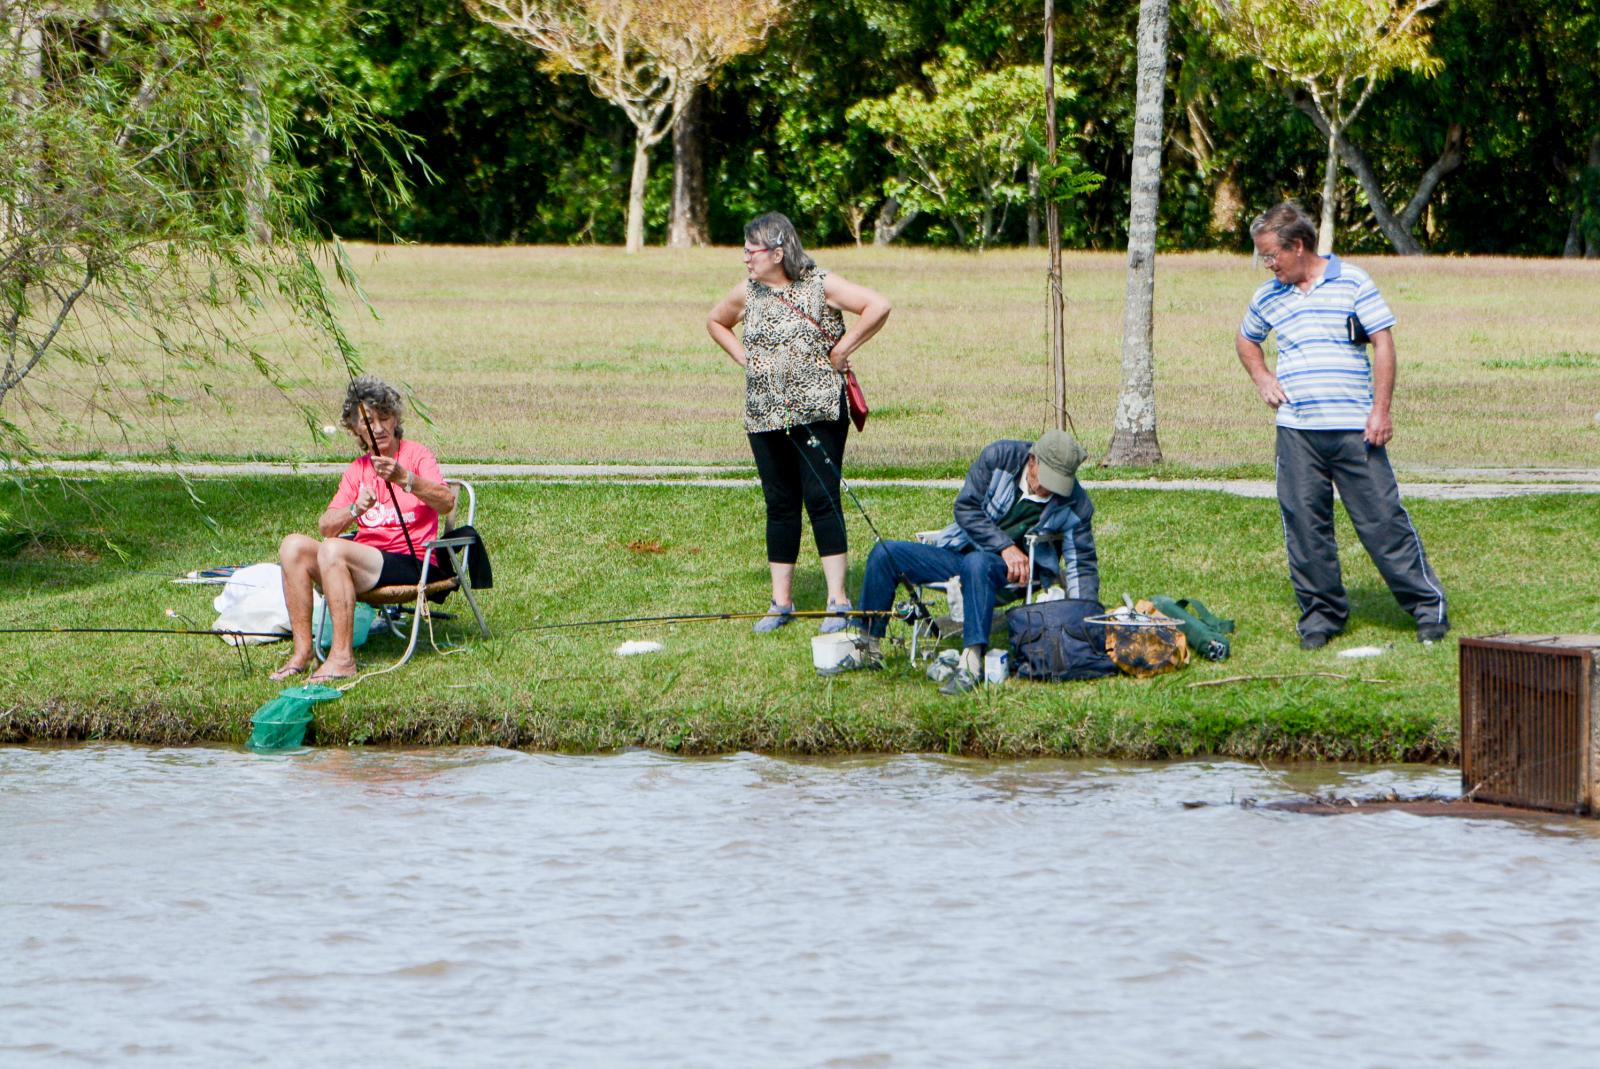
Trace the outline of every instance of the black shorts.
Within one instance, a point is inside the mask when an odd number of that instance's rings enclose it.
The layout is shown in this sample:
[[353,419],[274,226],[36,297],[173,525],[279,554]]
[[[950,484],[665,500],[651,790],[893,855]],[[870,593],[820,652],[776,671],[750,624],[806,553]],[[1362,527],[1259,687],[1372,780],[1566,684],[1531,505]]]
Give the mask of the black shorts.
[[[422,559],[406,554],[381,551],[383,558],[383,564],[374,587],[399,586],[416,586],[421,576]],[[449,578],[453,573],[447,560],[436,558],[429,570],[429,582]]]

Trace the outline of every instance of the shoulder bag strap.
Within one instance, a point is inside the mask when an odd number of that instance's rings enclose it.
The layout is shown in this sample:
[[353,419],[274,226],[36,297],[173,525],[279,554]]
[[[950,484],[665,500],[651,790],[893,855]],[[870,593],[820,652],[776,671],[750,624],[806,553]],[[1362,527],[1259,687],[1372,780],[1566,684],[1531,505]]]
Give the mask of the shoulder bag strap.
[[806,312],[799,306],[774,290],[773,297],[804,318],[825,338],[832,344],[836,344],[843,335],[835,336],[830,333],[814,318]]

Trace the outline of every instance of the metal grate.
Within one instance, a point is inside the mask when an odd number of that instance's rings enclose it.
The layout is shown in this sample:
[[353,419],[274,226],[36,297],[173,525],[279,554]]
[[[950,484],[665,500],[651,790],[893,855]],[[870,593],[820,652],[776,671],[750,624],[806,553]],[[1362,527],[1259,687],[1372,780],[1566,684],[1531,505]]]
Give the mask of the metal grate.
[[1597,811],[1595,730],[1600,722],[1592,704],[1600,689],[1594,684],[1600,636],[1504,636],[1491,639],[1469,638],[1460,640],[1461,735],[1463,791],[1474,799],[1535,808],[1581,813]]

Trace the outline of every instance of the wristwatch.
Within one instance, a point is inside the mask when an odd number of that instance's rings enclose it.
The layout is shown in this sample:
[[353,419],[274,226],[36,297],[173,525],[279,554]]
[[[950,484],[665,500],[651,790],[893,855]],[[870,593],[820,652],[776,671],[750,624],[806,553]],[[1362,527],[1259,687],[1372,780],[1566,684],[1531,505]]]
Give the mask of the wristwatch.
[[412,493],[414,492],[415,471],[408,471],[404,483],[405,492]]
[[350,514],[352,518],[358,518],[361,514],[361,510],[358,503],[353,503],[348,506]]

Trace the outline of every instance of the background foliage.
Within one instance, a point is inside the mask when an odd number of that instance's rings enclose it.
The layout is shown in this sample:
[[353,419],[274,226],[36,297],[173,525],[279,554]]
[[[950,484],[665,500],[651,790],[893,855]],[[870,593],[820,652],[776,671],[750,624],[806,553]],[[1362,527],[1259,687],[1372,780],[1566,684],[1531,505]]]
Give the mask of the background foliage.
[[[370,0],[354,32],[324,42],[343,79],[366,96],[378,113],[419,139],[419,157],[439,175],[400,216],[383,225],[340,154],[308,147],[305,162],[321,179],[325,219],[341,234],[437,242],[618,243],[623,235],[630,132],[620,114],[590,94],[579,78],[543,74],[528,51],[472,20],[457,0]],[[1600,162],[1592,147],[1600,133],[1600,25],[1597,0],[1451,0],[1432,13],[1434,52],[1444,65],[1433,79],[1402,73],[1379,88],[1349,133],[1366,151],[1392,200],[1402,204],[1457,122],[1465,129],[1464,160],[1434,195],[1417,237],[1429,251],[1558,255],[1573,244],[1600,255]],[[706,89],[704,117],[710,231],[714,242],[735,243],[742,223],[758,210],[792,212],[815,245],[868,239],[887,184],[904,179],[897,160],[850,109],[863,101],[931,88],[923,67],[956,46],[983,72],[1041,61],[1040,5],[1023,0],[797,0],[793,15],[763,51],[731,63]],[[1244,247],[1242,220],[1283,195],[1299,196],[1315,209],[1326,142],[1290,99],[1212,43],[1190,3],[1174,3],[1161,233],[1164,248]],[[1073,248],[1119,248],[1125,241],[1137,5],[1109,0],[1060,0],[1057,61],[1069,71],[1063,124],[1084,167],[1109,177],[1102,187],[1066,213],[1064,241]],[[1341,171],[1340,248],[1386,249],[1357,184]],[[672,177],[664,144],[652,173],[647,210],[650,241],[663,240]],[[924,211],[900,240],[956,244],[960,240],[947,220]],[[1027,211],[1010,210],[996,241],[1021,244],[1027,238]]]

